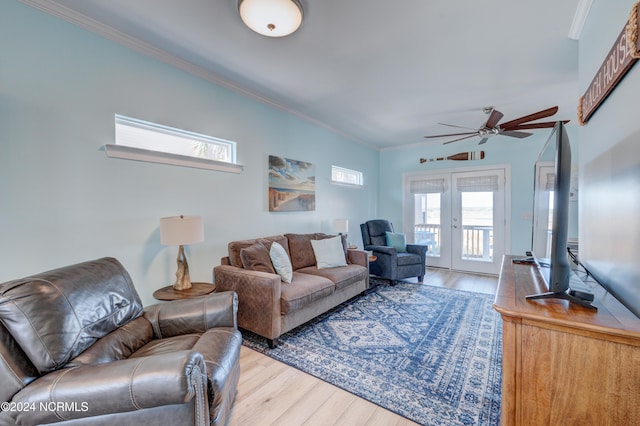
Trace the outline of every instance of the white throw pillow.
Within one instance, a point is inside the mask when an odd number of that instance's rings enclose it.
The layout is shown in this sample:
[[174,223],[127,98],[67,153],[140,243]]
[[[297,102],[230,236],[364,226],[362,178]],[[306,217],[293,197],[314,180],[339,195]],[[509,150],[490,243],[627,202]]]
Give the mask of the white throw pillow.
[[345,266],[347,265],[341,236],[334,237],[320,240],[310,240],[315,256],[318,269],[324,269]]
[[293,271],[291,262],[284,248],[277,242],[273,242],[271,246],[269,254],[274,268],[277,274],[281,276],[281,280],[286,283],[291,283],[292,279],[292,275]]

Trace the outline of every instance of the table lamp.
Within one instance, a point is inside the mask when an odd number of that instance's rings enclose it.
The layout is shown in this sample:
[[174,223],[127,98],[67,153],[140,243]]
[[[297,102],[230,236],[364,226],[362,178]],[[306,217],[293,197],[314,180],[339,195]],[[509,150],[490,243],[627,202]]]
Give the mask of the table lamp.
[[172,286],[176,290],[186,290],[192,287],[190,280],[188,265],[184,249],[184,245],[200,242],[204,240],[204,228],[201,216],[181,216],[164,217],[160,219],[160,236],[161,244],[166,245],[179,245],[177,260],[176,283]]
[[333,231],[339,234],[340,235],[345,234],[345,236],[348,232],[348,219],[335,219],[333,225]]

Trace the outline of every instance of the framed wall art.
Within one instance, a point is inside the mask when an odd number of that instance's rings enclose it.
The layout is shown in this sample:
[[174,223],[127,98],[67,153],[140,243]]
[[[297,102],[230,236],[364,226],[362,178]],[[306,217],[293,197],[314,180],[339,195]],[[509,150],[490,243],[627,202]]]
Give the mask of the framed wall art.
[[296,211],[315,211],[315,168],[312,163],[290,159],[282,157],[269,155],[268,177],[269,187],[268,193],[269,207],[269,211],[275,212]]

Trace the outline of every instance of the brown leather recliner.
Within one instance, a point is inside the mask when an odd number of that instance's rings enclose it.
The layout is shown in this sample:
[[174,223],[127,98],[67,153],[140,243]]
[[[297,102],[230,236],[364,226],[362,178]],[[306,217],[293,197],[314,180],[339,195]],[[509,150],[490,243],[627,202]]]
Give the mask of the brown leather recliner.
[[208,296],[162,303],[144,308],[127,272],[115,258],[103,258],[0,284],[0,399],[3,403],[0,412],[0,425],[30,425],[46,423],[85,425],[135,424],[140,425],[224,425],[233,403],[239,376],[239,354],[242,338],[237,329],[237,295],[233,292],[214,293]]

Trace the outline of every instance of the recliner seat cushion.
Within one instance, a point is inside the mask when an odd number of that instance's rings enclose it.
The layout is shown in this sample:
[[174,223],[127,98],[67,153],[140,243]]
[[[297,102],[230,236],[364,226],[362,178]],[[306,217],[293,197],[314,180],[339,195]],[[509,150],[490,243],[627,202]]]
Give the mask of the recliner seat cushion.
[[99,339],[141,315],[143,309],[141,301],[128,274],[121,264],[114,258],[104,258],[58,269],[2,284],[0,288],[0,319],[39,372],[43,374],[62,367],[93,344]]

